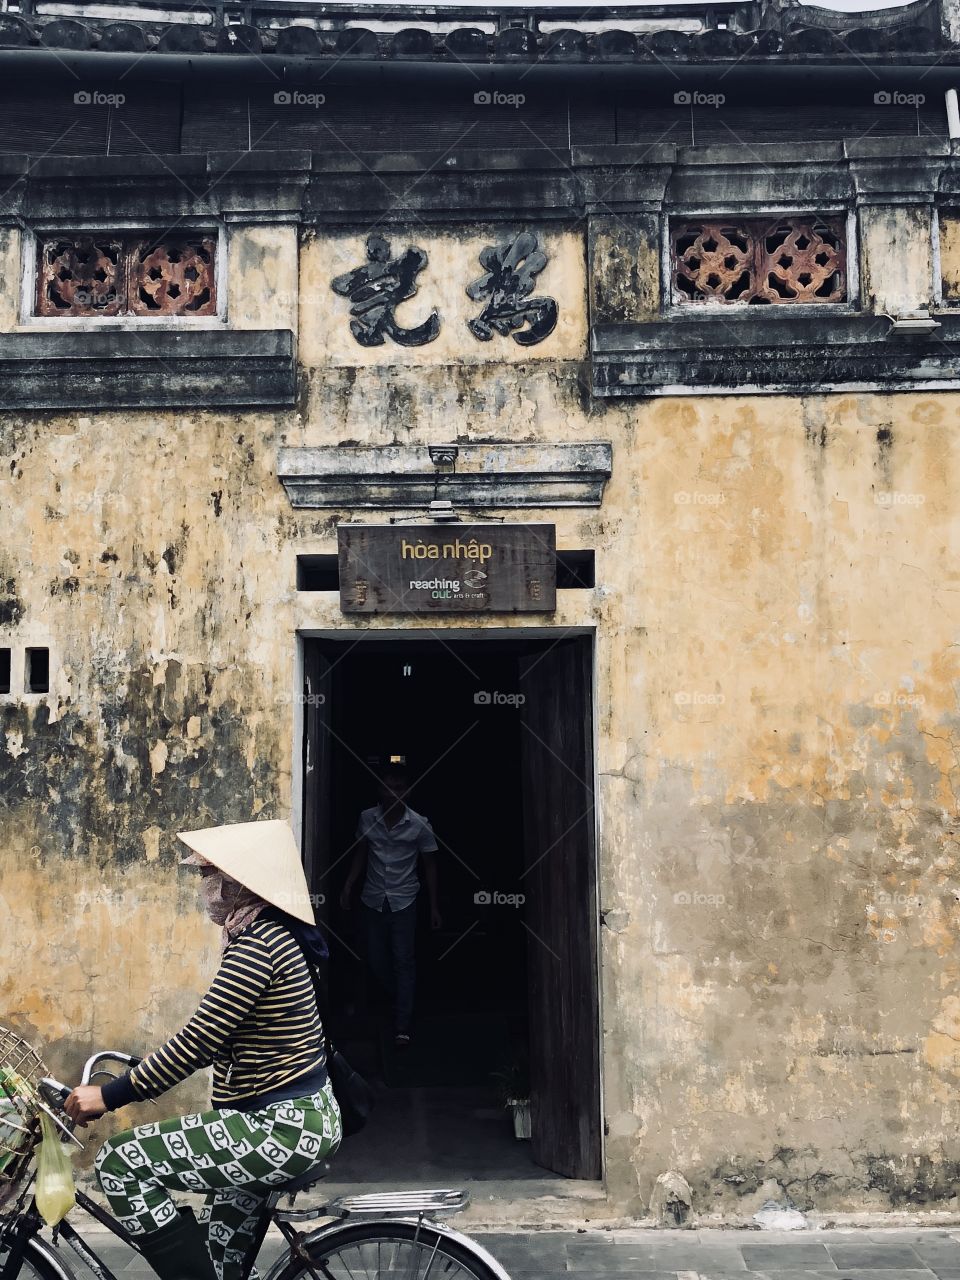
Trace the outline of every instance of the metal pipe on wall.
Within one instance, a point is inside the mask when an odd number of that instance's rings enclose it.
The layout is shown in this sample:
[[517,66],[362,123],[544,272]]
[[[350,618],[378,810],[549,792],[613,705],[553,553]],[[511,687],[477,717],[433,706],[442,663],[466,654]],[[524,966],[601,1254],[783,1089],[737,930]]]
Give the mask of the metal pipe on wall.
[[958,105],[958,96],[956,88],[949,88],[945,93],[948,133],[949,139],[954,140],[960,138],[960,105]]

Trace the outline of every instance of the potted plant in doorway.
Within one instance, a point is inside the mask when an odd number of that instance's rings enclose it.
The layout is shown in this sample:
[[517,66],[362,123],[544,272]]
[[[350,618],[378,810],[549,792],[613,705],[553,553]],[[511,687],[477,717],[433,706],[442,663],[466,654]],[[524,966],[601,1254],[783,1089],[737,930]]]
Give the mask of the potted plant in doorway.
[[530,1100],[529,1069],[526,1056],[518,1054],[494,1074],[502,1104],[511,1114],[515,1138],[519,1140],[530,1139],[532,1135]]

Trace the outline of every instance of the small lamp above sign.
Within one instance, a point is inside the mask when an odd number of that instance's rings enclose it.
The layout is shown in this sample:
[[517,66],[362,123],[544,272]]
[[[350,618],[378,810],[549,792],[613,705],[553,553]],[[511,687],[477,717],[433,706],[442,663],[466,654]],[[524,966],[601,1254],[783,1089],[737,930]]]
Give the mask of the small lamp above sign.
[[[428,450],[429,458],[438,471],[442,468],[455,468],[460,449],[455,445],[429,445]],[[454,512],[452,502],[448,499],[440,499],[435,497],[430,504],[430,514],[435,523],[451,523],[458,522],[460,517]]]
[[431,461],[435,467],[454,466],[459,454],[459,448],[455,445],[430,445],[427,450]]

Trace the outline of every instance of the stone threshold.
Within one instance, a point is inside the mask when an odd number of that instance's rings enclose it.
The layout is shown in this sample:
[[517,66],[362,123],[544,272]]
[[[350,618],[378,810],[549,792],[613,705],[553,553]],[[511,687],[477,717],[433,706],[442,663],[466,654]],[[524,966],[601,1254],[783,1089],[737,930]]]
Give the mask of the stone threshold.
[[[868,1233],[879,1239],[909,1230],[921,1233],[960,1230],[960,1209],[827,1212],[812,1211],[806,1215],[806,1227],[792,1231],[764,1229],[748,1215],[729,1214],[693,1215],[683,1227],[668,1226],[656,1218],[628,1216],[610,1197],[602,1182],[550,1177],[530,1179],[472,1179],[453,1175],[444,1179],[423,1179],[386,1182],[371,1181],[343,1183],[326,1180],[316,1194],[297,1197],[297,1208],[326,1205],[340,1196],[433,1187],[442,1185],[468,1189],[472,1200],[467,1210],[449,1219],[472,1233],[535,1230],[616,1234],[624,1239],[631,1235],[684,1239],[705,1235],[717,1238],[748,1235],[758,1241],[778,1239],[822,1237],[828,1233],[847,1233],[856,1238]],[[82,1234],[110,1234],[107,1229],[76,1210],[70,1217]],[[78,1172],[77,1183],[98,1202],[102,1201],[89,1172]],[[177,1194],[177,1202],[200,1205],[200,1196]]]

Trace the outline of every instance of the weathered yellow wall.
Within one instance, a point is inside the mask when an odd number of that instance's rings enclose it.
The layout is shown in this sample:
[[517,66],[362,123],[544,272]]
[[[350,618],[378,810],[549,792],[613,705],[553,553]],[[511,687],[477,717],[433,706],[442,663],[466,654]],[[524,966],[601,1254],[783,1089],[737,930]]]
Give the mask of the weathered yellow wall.
[[228,253],[228,321],[231,327],[242,329],[282,328],[296,330],[298,310],[298,230],[296,225],[268,224],[256,226],[231,226]]
[[12,228],[1,228],[0,233],[0,332],[10,332],[15,326],[19,317],[21,290],[21,238],[19,230]]
[[[301,256],[302,405],[290,413],[62,415],[0,420],[6,466],[0,472],[0,585],[9,582],[7,636],[47,635],[54,650],[54,692],[5,707],[0,759],[0,962],[3,1014],[45,1049],[57,1071],[74,1072],[91,1045],[113,1041],[142,1050],[179,1025],[216,960],[216,932],[200,918],[174,864],[176,828],[288,812],[292,798],[295,629],[346,626],[333,597],[295,592],[295,555],[334,550],[337,512],[293,512],[274,473],[278,445],[500,439],[613,441],[615,470],[602,509],[516,512],[509,518],[556,521],[560,547],[596,547],[598,591],[562,593],[554,624],[596,627],[607,1183],[612,1209],[643,1213],[658,1173],[676,1168],[692,1183],[698,1213],[747,1214],[776,1179],[802,1205],[833,1211],[946,1203],[960,1174],[960,968],[955,957],[960,915],[956,824],[958,528],[951,500],[960,483],[959,394],[713,397],[592,404],[581,391],[584,246],[564,232],[536,291],[563,293],[567,323],[529,358],[508,340],[474,344],[450,309],[477,244],[414,228],[390,238],[422,244],[443,268],[409,305],[411,324],[437,302],[457,337],[451,348],[355,350],[343,339],[345,303],[310,304],[342,242],[309,241]],[[649,307],[648,264],[640,264],[637,309]],[[178,1105],[200,1100],[200,1082],[180,1089]]]
[[941,270],[943,297],[952,303],[960,299],[960,218],[955,211],[943,210],[940,214],[939,221]]
[[865,207],[860,210],[861,264],[864,298],[870,309],[893,315],[918,307],[931,307],[934,298],[932,206],[919,204],[904,207],[885,204]]

